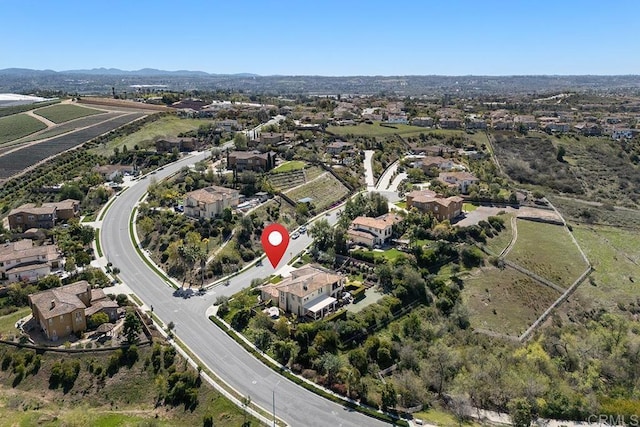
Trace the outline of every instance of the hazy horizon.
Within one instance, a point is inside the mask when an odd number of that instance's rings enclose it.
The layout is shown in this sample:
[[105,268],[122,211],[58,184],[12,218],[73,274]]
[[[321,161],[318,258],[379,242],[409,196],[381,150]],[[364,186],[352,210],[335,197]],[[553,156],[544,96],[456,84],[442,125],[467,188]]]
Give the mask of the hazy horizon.
[[590,75],[634,75],[640,70],[640,58],[636,54],[637,30],[620,17],[639,15],[640,3],[626,0],[611,4],[599,1],[563,2],[543,0],[537,2],[459,1],[446,2],[370,1],[341,2],[330,0],[319,3],[290,1],[272,2],[213,2],[197,0],[186,3],[159,1],[151,3],[116,0],[108,3],[71,0],[52,2],[25,1],[19,2],[0,2],[0,14],[3,18],[0,35],[6,42],[0,60],[0,68],[19,68],[65,70],[107,67],[131,70],[144,68],[198,70],[218,74],[254,73],[259,75],[374,76],[440,75],[447,76]]

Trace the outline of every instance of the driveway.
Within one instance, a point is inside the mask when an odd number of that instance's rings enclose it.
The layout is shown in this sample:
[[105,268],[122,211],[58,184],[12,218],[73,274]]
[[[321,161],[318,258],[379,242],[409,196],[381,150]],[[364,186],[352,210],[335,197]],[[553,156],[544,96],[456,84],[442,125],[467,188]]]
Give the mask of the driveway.
[[365,179],[367,187],[367,191],[375,191],[375,181],[373,173],[373,167],[372,162],[375,151],[373,150],[364,150],[365,158],[364,163],[365,175]]
[[475,225],[479,223],[480,221],[489,219],[488,217],[497,215],[500,212],[516,213],[518,210],[511,207],[500,207],[484,206],[480,206],[474,210],[469,212],[465,212],[463,218],[454,224],[456,226],[466,226]]

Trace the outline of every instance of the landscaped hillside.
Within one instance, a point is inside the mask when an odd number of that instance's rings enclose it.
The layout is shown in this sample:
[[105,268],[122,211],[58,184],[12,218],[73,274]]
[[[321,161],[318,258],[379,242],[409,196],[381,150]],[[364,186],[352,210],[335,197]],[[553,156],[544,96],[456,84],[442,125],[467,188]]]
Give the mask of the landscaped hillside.
[[251,420],[253,426],[258,424],[199,378],[197,372],[191,368],[185,368],[184,362],[169,345],[155,344],[153,348],[147,346],[122,350],[71,355],[56,353],[37,354],[32,350],[18,350],[13,347],[4,345],[0,346],[0,425],[36,426],[41,425],[93,426],[134,425],[158,425],[169,426],[202,425],[205,417],[211,417],[213,425],[240,426],[246,420]]

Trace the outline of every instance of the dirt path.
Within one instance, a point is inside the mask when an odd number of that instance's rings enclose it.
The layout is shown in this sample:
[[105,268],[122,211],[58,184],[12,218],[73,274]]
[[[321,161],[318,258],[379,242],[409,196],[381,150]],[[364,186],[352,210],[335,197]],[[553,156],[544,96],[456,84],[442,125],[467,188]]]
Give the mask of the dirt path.
[[517,218],[514,216],[511,217],[512,234],[512,238],[508,246],[500,253],[499,257],[503,258],[507,256],[508,254],[512,249],[514,247],[517,240]]
[[46,118],[35,113],[36,110],[30,110],[24,113],[40,121],[46,125],[47,129],[53,127],[57,126],[57,124],[47,119]]

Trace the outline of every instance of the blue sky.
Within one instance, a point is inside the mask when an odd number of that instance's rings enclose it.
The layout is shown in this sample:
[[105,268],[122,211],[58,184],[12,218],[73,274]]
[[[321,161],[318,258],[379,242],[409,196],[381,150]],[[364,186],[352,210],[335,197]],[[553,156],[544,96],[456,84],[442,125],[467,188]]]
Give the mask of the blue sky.
[[572,74],[640,74],[640,27],[636,24],[640,13],[640,1],[504,0],[467,1],[457,0],[372,1],[330,0],[271,1],[211,0],[166,1],[162,0],[56,0],[0,0],[0,69],[13,67],[60,70],[105,67],[133,70],[144,68],[199,70],[214,73],[239,73],[342,76],[349,75],[492,75]]

